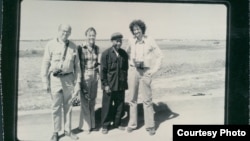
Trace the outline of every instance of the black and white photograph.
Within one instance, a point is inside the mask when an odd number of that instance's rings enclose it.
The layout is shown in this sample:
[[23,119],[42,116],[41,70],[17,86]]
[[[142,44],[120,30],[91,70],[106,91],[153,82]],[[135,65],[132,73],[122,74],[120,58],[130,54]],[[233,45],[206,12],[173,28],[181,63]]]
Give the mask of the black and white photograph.
[[225,121],[226,77],[228,22],[228,8],[225,4],[215,3],[131,2],[71,1],[52,1],[22,0],[20,7],[20,27],[18,69],[17,136],[18,140],[42,141],[46,140],[53,141],[69,141],[73,140],[96,141],[133,141],[137,140],[148,141],[173,141],[173,136],[172,126],[180,124],[204,125],[223,125]]

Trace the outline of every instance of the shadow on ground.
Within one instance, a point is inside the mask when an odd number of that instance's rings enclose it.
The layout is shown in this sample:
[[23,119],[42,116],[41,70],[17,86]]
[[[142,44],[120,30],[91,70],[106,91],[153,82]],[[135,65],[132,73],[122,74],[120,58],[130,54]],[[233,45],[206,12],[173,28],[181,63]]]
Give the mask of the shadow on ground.
[[159,103],[152,105],[154,106],[155,114],[155,121],[156,131],[160,126],[160,124],[167,120],[169,120],[175,118],[179,116],[179,114],[174,112],[170,109],[166,103],[160,102]]
[[[179,116],[179,114],[172,112],[172,111],[168,106],[166,103],[160,102],[158,103],[153,103],[153,107],[155,112],[154,116],[155,118],[155,123],[156,131],[159,128],[160,124],[167,120],[174,118],[178,116]],[[139,129],[144,126],[144,118],[143,103],[139,103],[137,109],[138,107],[138,124],[137,129]],[[129,121],[129,105],[127,102],[125,105],[124,111],[124,115],[122,123],[123,126],[127,126]]]
[[[160,124],[167,120],[175,118],[179,116],[179,114],[173,112],[166,103],[160,102],[158,103],[154,103],[153,106],[155,113],[154,118],[155,116],[155,123],[156,131],[160,126]],[[139,103],[137,109],[138,107],[138,125],[137,129],[140,129],[144,124],[144,119],[143,104],[141,103]],[[129,119],[129,104],[127,103],[125,103],[124,109],[124,113],[122,119],[122,126],[126,127],[128,125]],[[96,125],[96,129],[98,132],[101,128],[101,108],[98,108],[95,112]],[[74,129],[75,133],[77,133],[76,130],[77,129]]]

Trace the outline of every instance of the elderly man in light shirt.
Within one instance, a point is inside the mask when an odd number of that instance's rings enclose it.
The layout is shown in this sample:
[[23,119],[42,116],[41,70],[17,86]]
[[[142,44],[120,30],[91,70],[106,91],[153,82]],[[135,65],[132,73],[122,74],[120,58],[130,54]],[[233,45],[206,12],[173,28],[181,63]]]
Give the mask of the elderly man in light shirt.
[[131,132],[137,128],[138,117],[137,108],[137,102],[138,98],[139,86],[142,91],[142,97],[144,113],[144,119],[145,123],[146,131],[148,131],[149,135],[154,135],[155,133],[154,111],[153,107],[151,86],[152,77],[157,71],[160,67],[162,58],[162,53],[155,41],[150,37],[145,35],[146,27],[145,23],[140,20],[135,20],[130,23],[129,28],[134,36],[135,37],[129,40],[129,45],[127,51],[130,57],[130,66],[129,89],[128,100],[130,107],[130,117],[127,129],[127,132]]
[[[42,79],[44,87],[51,96],[52,102],[52,108],[53,130],[53,134],[50,141],[58,141],[59,139],[58,132],[62,130],[62,117],[64,120],[64,134],[72,139],[76,140],[79,138],[71,132],[71,123],[72,109],[72,105],[71,101],[80,90],[81,74],[79,57],[77,51],[77,46],[72,42],[67,39],[71,33],[71,26],[63,24],[58,27],[58,37],[48,42],[45,48],[44,55],[42,63],[42,71],[41,69]],[[63,108],[63,114],[61,113]]]

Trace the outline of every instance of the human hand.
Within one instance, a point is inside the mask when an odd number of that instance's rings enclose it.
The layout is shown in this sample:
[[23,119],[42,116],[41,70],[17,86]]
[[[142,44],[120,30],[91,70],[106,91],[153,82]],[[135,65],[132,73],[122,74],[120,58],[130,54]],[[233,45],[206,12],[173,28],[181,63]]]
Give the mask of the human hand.
[[104,90],[107,95],[108,93],[108,95],[112,92],[109,86],[105,86]]
[[89,94],[87,93],[83,95],[85,96],[84,97],[89,101],[91,100]]
[[97,73],[96,80],[99,81],[100,77],[99,73],[98,75]]
[[49,83],[43,83],[43,90],[48,94],[49,93],[50,94],[51,93],[51,89]]
[[72,97],[69,102],[71,104],[75,103],[73,102],[76,101],[80,101],[80,99],[78,95],[79,93],[79,91],[75,91],[72,95]]
[[71,103],[69,103],[73,106],[79,106],[81,102],[80,98],[77,96],[76,98],[72,99]]
[[141,67],[140,63],[137,63],[136,61],[135,66],[136,68],[140,69]]
[[153,76],[152,75],[152,73],[150,72],[146,72],[145,75],[149,77]]
[[81,89],[81,82],[77,82],[74,87],[74,93],[78,93]]

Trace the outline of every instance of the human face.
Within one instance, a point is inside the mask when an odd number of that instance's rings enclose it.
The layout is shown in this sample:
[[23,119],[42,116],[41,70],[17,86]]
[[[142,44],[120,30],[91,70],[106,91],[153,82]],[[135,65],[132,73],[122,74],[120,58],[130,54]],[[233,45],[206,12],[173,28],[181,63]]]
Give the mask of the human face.
[[67,42],[69,35],[70,37],[71,31],[71,27],[68,25],[61,25],[61,26],[58,31],[58,38],[65,42],[66,40]]
[[142,32],[141,28],[137,25],[136,25],[134,26],[133,27],[133,33],[137,39],[141,39],[143,35]]
[[117,50],[119,50],[121,47],[122,43],[122,39],[115,39],[117,40],[112,40],[113,47]]
[[90,30],[89,32],[88,30],[86,37],[87,37],[87,41],[89,45],[93,45],[95,42],[96,37],[96,33],[95,32]]

